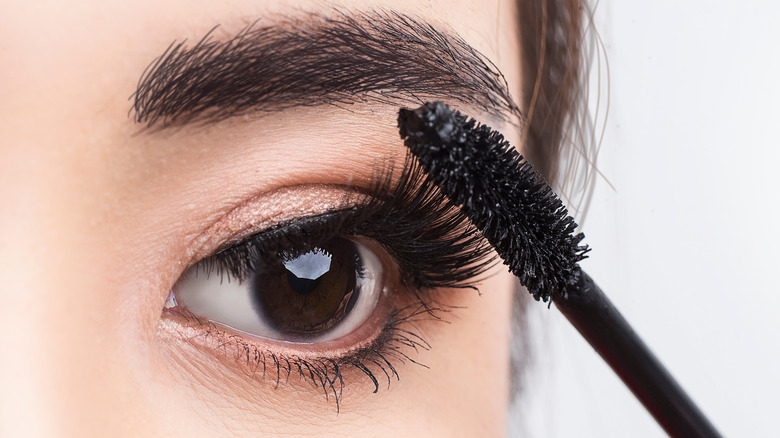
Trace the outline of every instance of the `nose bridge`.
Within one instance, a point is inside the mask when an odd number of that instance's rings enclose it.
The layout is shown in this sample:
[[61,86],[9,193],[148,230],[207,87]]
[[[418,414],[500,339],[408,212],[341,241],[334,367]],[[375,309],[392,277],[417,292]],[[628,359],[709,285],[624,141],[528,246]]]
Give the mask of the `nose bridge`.
[[[59,160],[59,171],[53,171],[50,158],[34,152],[38,149],[6,136],[0,180],[2,207],[0,214],[0,292],[0,358],[0,428],[4,429],[2,436],[60,435],[53,432],[66,430],[67,404],[86,398],[84,388],[76,382],[83,382],[90,362],[94,362],[94,350],[85,344],[90,330],[90,298],[95,287],[94,280],[85,275],[84,263],[89,244],[82,239],[84,233],[78,213],[67,207],[72,200],[60,195],[68,173],[62,169],[68,165]],[[47,141],[28,137],[27,141]]]
[[[119,305],[123,296],[127,304],[133,272],[121,277],[115,275],[124,260],[122,250],[135,242],[128,232],[135,224],[117,226],[115,219],[125,214],[120,201],[116,152],[126,151],[119,142],[130,137],[127,125],[127,100],[139,72],[115,68],[124,52],[107,48],[123,47],[125,39],[111,42],[119,33],[112,21],[90,16],[103,9],[79,4],[65,8],[37,6],[30,2],[27,7],[0,8],[9,26],[1,26],[0,36],[11,43],[0,48],[0,436],[84,436],[87,430],[98,436],[120,436],[106,431],[134,415],[130,406],[145,396],[139,380],[151,374],[140,343],[132,336],[138,308]],[[78,9],[80,13],[62,18],[64,9]],[[138,407],[136,416],[149,412]]]
[[100,255],[104,231],[96,231],[101,182],[105,173],[96,161],[82,160],[95,145],[81,139],[71,131],[60,129],[55,121],[38,120],[46,129],[35,129],[25,121],[16,124],[12,119],[0,132],[0,301],[0,436],[70,436],[87,424],[98,426],[100,419],[90,418],[93,409],[111,399],[110,375],[116,374],[118,368],[111,366],[112,349],[118,349],[116,324],[111,316],[112,285],[106,283],[108,262]]

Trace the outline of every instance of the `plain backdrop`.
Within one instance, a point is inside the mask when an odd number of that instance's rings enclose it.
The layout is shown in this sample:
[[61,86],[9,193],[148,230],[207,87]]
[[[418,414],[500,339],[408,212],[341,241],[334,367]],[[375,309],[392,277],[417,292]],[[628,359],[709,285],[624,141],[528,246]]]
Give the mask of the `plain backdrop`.
[[[597,165],[605,178],[599,178],[582,228],[593,251],[583,265],[726,437],[777,437],[780,412],[780,286],[780,129],[780,3],[772,1],[644,1],[602,0],[595,13],[595,24],[604,44],[609,66],[609,114],[603,123],[607,91],[602,89],[597,123],[606,130]],[[532,437],[655,437],[666,436],[623,385],[554,309],[549,311],[540,304],[531,316],[541,328],[538,342],[542,349],[531,386],[533,405],[527,406],[525,417]],[[606,85],[606,69],[601,62],[601,85]]]

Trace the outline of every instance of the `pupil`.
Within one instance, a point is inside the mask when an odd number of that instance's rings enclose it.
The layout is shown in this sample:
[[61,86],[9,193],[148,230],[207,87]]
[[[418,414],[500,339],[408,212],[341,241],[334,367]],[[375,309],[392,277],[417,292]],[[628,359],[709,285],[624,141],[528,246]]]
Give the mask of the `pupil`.
[[327,244],[300,255],[292,256],[281,255],[279,260],[268,263],[257,271],[250,280],[253,297],[253,303],[256,310],[272,328],[282,333],[304,335],[317,333],[328,329],[342,320],[349,312],[358,298],[357,280],[359,275],[359,258],[355,244],[345,238],[337,238]]

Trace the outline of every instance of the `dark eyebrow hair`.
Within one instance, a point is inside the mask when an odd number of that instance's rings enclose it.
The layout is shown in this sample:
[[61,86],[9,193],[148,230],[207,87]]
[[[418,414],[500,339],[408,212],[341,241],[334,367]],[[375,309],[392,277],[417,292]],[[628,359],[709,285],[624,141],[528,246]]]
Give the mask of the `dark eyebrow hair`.
[[207,123],[256,111],[277,111],[299,106],[331,104],[341,106],[372,101],[393,104],[420,103],[427,99],[448,100],[476,106],[505,119],[516,116],[523,120],[522,114],[510,95],[505,78],[491,61],[457,35],[439,30],[427,22],[396,12],[350,13],[336,10],[331,16],[310,13],[294,18],[284,18],[268,26],[261,26],[259,21],[248,26],[230,39],[220,40],[214,37],[216,27],[194,45],[188,46],[187,41],[175,42],[145,70],[131,99],[133,119],[139,124],[164,127],[193,122]]

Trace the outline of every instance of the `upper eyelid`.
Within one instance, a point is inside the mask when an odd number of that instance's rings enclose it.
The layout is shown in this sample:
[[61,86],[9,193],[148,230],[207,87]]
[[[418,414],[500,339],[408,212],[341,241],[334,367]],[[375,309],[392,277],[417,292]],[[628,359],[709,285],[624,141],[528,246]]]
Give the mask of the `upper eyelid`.
[[282,223],[305,216],[310,216],[349,207],[355,203],[349,199],[356,198],[357,192],[352,187],[324,184],[301,184],[293,186],[284,186],[243,201],[223,213],[217,214],[214,220],[203,227],[203,231],[191,239],[187,245],[187,261],[183,263],[183,267],[188,267],[230,245],[269,228],[276,224]]
[[[225,247],[219,250],[213,255],[198,263],[231,257],[236,258],[232,255],[248,252],[257,252],[258,247],[277,247],[274,251],[282,251],[290,249],[283,245],[290,243],[294,248],[293,240],[300,241],[308,239],[311,246],[316,247],[341,234],[341,224],[337,223],[335,219],[349,220],[348,215],[357,211],[358,206],[350,208],[343,208],[312,215],[301,217],[291,221],[275,224],[271,228],[259,231],[249,236],[232,243],[227,243]],[[319,231],[314,236],[310,232],[305,236],[300,236],[300,231],[313,229]],[[238,278],[244,278],[243,274],[235,272],[230,273]],[[251,270],[247,265],[244,270]],[[280,242],[283,238],[286,242]],[[299,241],[297,246],[302,245]]]
[[[443,287],[474,288],[481,280],[480,276],[495,264],[496,256],[494,250],[458,207],[451,204],[438,188],[432,185],[416,162],[408,157],[400,178],[393,179],[391,171],[392,167],[379,176],[372,192],[362,193],[359,201],[351,205],[346,203],[331,212],[333,220],[340,220],[340,224],[326,223],[330,228],[322,226],[315,229],[321,232],[327,229],[330,236],[345,233],[359,235],[376,240],[392,255],[419,288],[427,289]],[[257,252],[250,239],[249,246],[237,248]],[[313,215],[308,218],[298,218],[298,223],[313,219]],[[265,236],[260,237],[255,243],[263,244]],[[279,236],[286,237],[283,232]]]
[[[258,211],[265,211],[256,204],[244,204],[234,210],[204,232],[199,250],[193,253],[187,268],[216,255],[227,246],[269,229],[273,225],[357,206],[350,233],[376,239],[401,265],[420,288],[459,287],[473,288],[482,280],[481,275],[496,263],[495,253],[479,232],[474,228],[460,209],[450,203],[440,190],[428,182],[420,166],[408,156],[399,178],[394,178],[392,165],[375,175],[372,189],[360,189],[356,187],[308,185],[288,187],[281,190],[296,193],[292,198],[282,196],[276,203],[276,211],[259,220],[263,225],[258,225]],[[288,205],[291,198],[304,205],[312,201],[316,206],[308,205],[308,214]],[[321,193],[331,193],[329,207],[324,207],[320,197]],[[434,261],[440,265],[431,270]],[[264,199],[273,198],[273,194],[268,194]],[[285,213],[290,220],[284,220]]]

